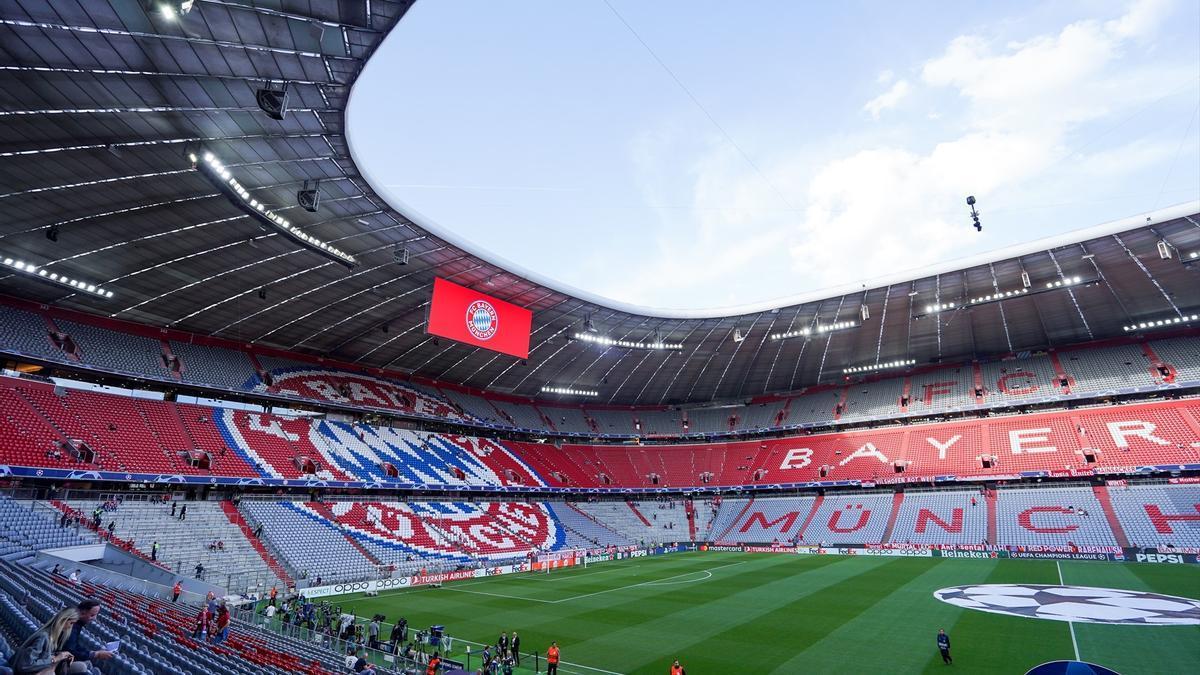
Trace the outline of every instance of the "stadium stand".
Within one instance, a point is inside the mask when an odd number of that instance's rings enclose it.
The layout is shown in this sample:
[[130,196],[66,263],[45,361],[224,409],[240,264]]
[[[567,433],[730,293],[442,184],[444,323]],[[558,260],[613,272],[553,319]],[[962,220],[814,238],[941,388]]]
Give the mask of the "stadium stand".
[[110,371],[161,380],[170,379],[171,375],[163,364],[163,342],[141,336],[119,332],[84,323],[62,320],[55,321],[61,330],[71,337],[77,347],[80,361]]
[[576,505],[581,512],[615,531],[628,541],[649,544],[655,544],[671,541],[689,540],[685,505],[682,500],[656,501],[582,502]]
[[855,544],[881,542],[891,517],[894,498],[892,494],[876,493],[827,495],[817,507],[811,521],[805,529],[796,534],[796,539],[806,543]]
[[67,360],[66,354],[51,340],[48,326],[42,316],[20,309],[0,304],[0,343],[7,351],[39,358],[62,361]]
[[250,523],[263,528],[263,539],[267,541],[289,568],[297,571],[300,578],[314,578],[318,575],[332,583],[365,579],[377,576],[378,569],[333,523],[290,502],[247,500],[240,507]]
[[1139,346],[1133,344],[1071,350],[1060,354],[1059,359],[1072,382],[1071,387],[1074,392],[1095,392],[1115,390],[1131,387],[1154,387],[1158,382],[1152,374],[1152,366]]
[[172,504],[133,500],[121,500],[115,509],[103,510],[106,499],[96,500],[68,500],[62,503],[87,519],[97,509],[102,509],[102,527],[115,522],[115,534],[128,542],[132,542],[140,552],[149,558],[153,543],[159,543],[157,561],[177,574],[194,577],[196,565],[202,565],[205,571],[201,578],[240,592],[249,589],[264,589],[277,584],[286,584],[287,578],[273,570],[239,528],[229,520],[220,501],[197,501],[176,503],[176,507],[187,505],[186,520],[172,515]]
[[235,391],[253,389],[257,384],[257,374],[251,361],[246,353],[220,347],[172,340],[169,344],[172,353],[180,358],[181,364],[181,377],[184,381],[196,384],[214,386]]
[[[0,619],[16,643],[22,640],[60,608],[75,605],[88,596],[101,602],[101,612],[82,637],[90,649],[102,649],[106,642],[120,640],[121,658],[106,662],[104,672],[125,675],[153,675],[157,673],[228,673],[234,675],[269,675],[280,672],[301,672],[313,675],[345,672],[341,656],[311,641],[302,641],[260,630],[241,622],[235,623],[227,640],[216,646],[193,638],[195,606],[169,602],[165,587],[157,597],[85,581],[76,586],[37,567],[0,562]],[[92,675],[102,671],[93,664]]]
[[1194,338],[1170,338],[1170,339],[1150,341],[1148,344],[1161,361],[1174,369],[1175,379],[1182,382],[1200,382],[1200,349],[1198,349]]
[[888,540],[889,543],[914,544],[947,544],[980,543],[988,538],[988,504],[986,498],[977,491],[956,490],[931,492],[905,492]]
[[629,538],[611,528],[572,503],[557,502],[549,504],[551,509],[567,532],[566,547],[623,546],[632,543]]
[[1171,546],[1176,547],[1200,547],[1200,485],[1131,485],[1124,487],[1114,487],[1107,490],[1114,511],[1131,545],[1143,547]]
[[97,543],[96,537],[86,529],[72,526],[62,527],[56,521],[59,516],[56,510],[51,507],[0,497],[0,539],[4,540],[0,549],[9,548],[0,556],[23,550],[36,550],[75,546]]
[[1053,363],[1048,355],[1034,355],[1028,357],[984,362],[980,364],[985,392],[985,400],[989,403],[1008,403],[1021,400],[1052,397],[1063,391],[1056,381],[1057,377]]
[[725,516],[718,515],[711,528],[711,537],[716,540],[734,542],[788,542],[798,538],[813,509],[815,497],[771,497],[754,500],[752,505],[746,500],[724,500],[721,511]]
[[1045,488],[1011,488],[997,490],[997,544],[1004,546],[1117,546],[1118,544],[1100,503],[1089,487],[1049,487]]
[[[1134,388],[1151,389],[1165,382],[1200,384],[1200,335],[1151,341],[1076,347],[1043,354],[1020,354],[1007,358],[945,367],[836,386],[823,385],[779,401],[687,410],[688,428],[684,429],[679,411],[595,409],[588,412],[576,407],[521,402],[462,392],[453,387],[414,382],[346,367],[326,367],[310,361],[254,352],[252,346],[239,350],[174,338],[167,342],[90,323],[88,318],[54,319],[74,353],[64,353],[50,338],[51,319],[36,312],[0,304],[0,350],[90,368],[160,380],[178,379],[187,383],[239,391],[257,391],[345,405],[357,405],[496,427],[579,434],[642,435],[721,434],[786,426],[855,423],[904,415],[921,416],[985,407],[1049,401],[1069,396],[1062,386],[1054,362],[1060,363],[1072,397],[1087,396]],[[254,358],[272,383],[262,383],[254,367]],[[163,358],[179,357],[174,366]]]

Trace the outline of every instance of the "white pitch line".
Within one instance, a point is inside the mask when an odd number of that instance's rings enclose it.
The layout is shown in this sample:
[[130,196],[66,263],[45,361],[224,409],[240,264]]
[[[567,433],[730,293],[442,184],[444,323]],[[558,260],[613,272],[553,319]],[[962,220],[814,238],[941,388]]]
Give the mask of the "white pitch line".
[[630,589],[653,584],[696,574],[702,571],[707,572],[743,564],[750,561],[741,561],[720,566],[706,570],[699,570],[676,575],[669,577],[603,590],[595,592],[552,601],[546,601],[550,604],[555,604],[562,603],[612,592]]
[[646,585],[651,586],[657,586],[676,585],[694,583],[707,580],[712,578],[712,572],[709,570],[703,570],[699,572],[694,572],[691,574],[703,574],[708,575],[703,577],[695,579],[679,581],[662,581],[646,582]]
[[548,600],[519,596],[481,591],[470,590],[458,587],[444,586],[440,590],[496,597],[509,599],[552,604],[558,602]]
[[[623,675],[620,673],[566,661],[560,661],[560,663],[608,675]],[[484,644],[473,641],[460,638],[455,638],[453,639],[477,646],[485,646]],[[565,672],[578,672],[576,671],[571,671],[565,668],[559,668]]]
[[[1072,641],[1074,650],[1074,656],[1076,661],[1080,661],[1080,655],[1075,632],[1073,622],[1068,621]],[[1062,574],[1060,561],[1055,560],[1059,578],[1060,586],[1065,586]]]
[[593,575],[609,573],[617,571],[626,571],[628,567],[614,567],[598,571],[579,573],[573,573],[553,575],[540,574],[532,575],[513,575],[513,580],[529,580],[544,583],[554,581],[569,580]]

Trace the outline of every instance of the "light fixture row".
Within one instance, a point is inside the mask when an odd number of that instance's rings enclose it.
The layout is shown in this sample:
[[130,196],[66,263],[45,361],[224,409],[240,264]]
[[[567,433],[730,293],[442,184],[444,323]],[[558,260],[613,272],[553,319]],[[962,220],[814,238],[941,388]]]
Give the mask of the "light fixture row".
[[1200,321],[1200,314],[1193,313],[1156,320],[1146,321],[1124,326],[1124,331],[1129,332],[1144,330],[1149,330],[1166,327],[1170,327]]
[[572,388],[568,387],[559,387],[546,385],[541,388],[542,393],[548,393],[566,395],[594,397],[599,395],[599,391]]
[[49,271],[44,267],[40,267],[32,263],[6,256],[2,261],[4,266],[38,279],[70,288],[74,290],[105,299],[112,298],[115,293],[96,284],[62,275]]
[[1023,288],[1013,291],[999,292],[971,299],[970,304],[979,304],[1016,297],[1028,293],[1028,288]]
[[927,314],[940,312],[956,308],[956,303],[952,302],[946,303],[938,303],[926,305],[925,310]]
[[811,328],[805,328],[781,333],[771,334],[770,339],[774,340],[787,339],[795,337],[804,337],[857,327],[860,323],[853,321],[843,321],[827,324],[819,324]]
[[199,159],[195,153],[188,154],[189,159],[199,167],[204,167],[210,175],[219,180],[225,190],[236,196],[249,212],[260,220],[270,224],[284,234],[317,251],[350,266],[356,265],[357,261],[353,256],[328,243],[310,235],[251,196],[249,191],[240,183],[214,154],[206,150]]
[[887,369],[906,367],[917,364],[915,359],[902,359],[882,363],[860,366],[845,368],[844,374],[852,374],[877,371]]
[[1064,276],[1062,279],[1049,282],[1046,283],[1045,288],[1050,289],[1080,284],[1082,281],[1081,277],[1077,276],[1069,277]]
[[574,339],[586,342],[607,346],[615,346],[625,348],[655,350],[681,350],[684,346],[679,343],[669,343],[661,341],[643,342],[620,340],[584,332],[574,333]]

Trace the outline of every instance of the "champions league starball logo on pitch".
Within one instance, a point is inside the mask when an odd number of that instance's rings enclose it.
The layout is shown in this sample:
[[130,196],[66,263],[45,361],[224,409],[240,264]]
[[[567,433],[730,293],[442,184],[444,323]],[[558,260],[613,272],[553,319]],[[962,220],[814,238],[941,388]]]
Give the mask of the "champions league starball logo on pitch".
[[1106,588],[1020,584],[990,584],[944,588],[933,593],[937,599],[961,607],[999,614],[1062,621],[1133,625],[1200,625],[1200,600],[1138,591]]
[[498,314],[492,304],[483,300],[476,300],[469,305],[466,312],[466,326],[472,336],[480,340],[488,340],[495,336],[498,328]]

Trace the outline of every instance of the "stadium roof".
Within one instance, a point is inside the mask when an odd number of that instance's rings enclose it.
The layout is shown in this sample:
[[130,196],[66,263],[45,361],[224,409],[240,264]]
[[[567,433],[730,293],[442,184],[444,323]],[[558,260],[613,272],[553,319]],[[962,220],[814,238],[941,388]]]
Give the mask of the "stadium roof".
[[[384,202],[356,166],[343,123],[351,86],[374,50],[406,12],[411,2],[306,0],[259,3],[200,0],[186,17],[167,19],[156,2],[79,0],[63,2],[11,2],[0,8],[0,74],[5,100],[0,116],[0,198],[6,217],[0,227],[0,258],[10,257],[114,291],[111,299],[57,285],[10,268],[0,270],[0,292],[105,316],[315,353],[374,367],[386,367],[479,388],[537,397],[543,385],[596,389],[599,402],[653,404],[719,401],[786,391],[843,377],[843,369],[910,359],[919,364],[1002,354],[1124,335],[1128,325],[1200,312],[1200,264],[1185,264],[1200,247],[1200,203],[1188,204],[935,269],[889,276],[863,269],[871,281],[714,316],[699,312],[651,312],[591,296],[493,258],[411,213],[404,214]],[[433,277],[441,276],[535,310],[529,362],[431,338],[423,329]],[[252,217],[199,171],[187,155],[212,152],[254,199],[312,237],[354,255],[352,269]],[[630,342],[656,338],[682,344],[682,350],[629,349],[570,339],[589,320],[597,335]],[[288,114],[278,122],[259,110],[256,89],[288,82]],[[297,207],[296,191],[320,178],[321,206],[314,214]],[[408,247],[412,260],[405,267],[392,261],[394,246]],[[854,251],[830,251],[852,266]],[[856,324],[839,330],[819,331],[840,321]],[[771,338],[808,329],[811,334]]]

